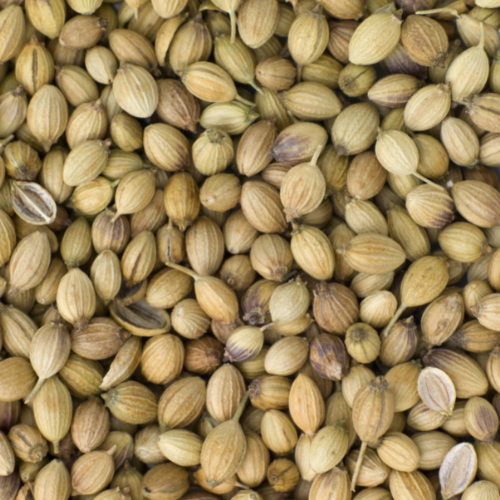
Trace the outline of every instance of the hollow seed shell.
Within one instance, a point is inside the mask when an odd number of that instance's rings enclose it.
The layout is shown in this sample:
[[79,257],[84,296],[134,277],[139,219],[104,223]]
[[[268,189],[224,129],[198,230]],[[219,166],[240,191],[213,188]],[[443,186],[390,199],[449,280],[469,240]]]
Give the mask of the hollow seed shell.
[[418,380],[418,388],[419,396],[427,407],[438,412],[443,412],[449,416],[452,414],[455,402],[456,395],[453,383],[449,376],[441,370],[429,367],[421,371]]
[[449,498],[464,491],[474,479],[478,466],[478,462],[476,453],[472,444],[468,443],[460,443],[453,447],[446,455],[439,471],[439,479],[442,491],[443,498]]

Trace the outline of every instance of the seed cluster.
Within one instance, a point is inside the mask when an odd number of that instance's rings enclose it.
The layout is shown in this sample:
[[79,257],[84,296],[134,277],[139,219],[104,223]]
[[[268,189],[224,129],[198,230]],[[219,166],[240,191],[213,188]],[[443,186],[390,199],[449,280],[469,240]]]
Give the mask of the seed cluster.
[[101,0],[0,0],[0,455],[0,500],[311,500],[500,500],[500,190],[494,167],[500,167],[500,0],[309,0],[123,0],[119,6]]

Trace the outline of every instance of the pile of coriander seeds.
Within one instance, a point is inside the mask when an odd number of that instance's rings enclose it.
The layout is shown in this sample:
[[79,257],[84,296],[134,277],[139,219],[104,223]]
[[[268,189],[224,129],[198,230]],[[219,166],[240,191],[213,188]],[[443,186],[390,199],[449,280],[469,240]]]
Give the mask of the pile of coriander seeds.
[[0,500],[463,500],[500,500],[500,190],[496,170],[500,165],[500,0],[212,0],[0,0]]

